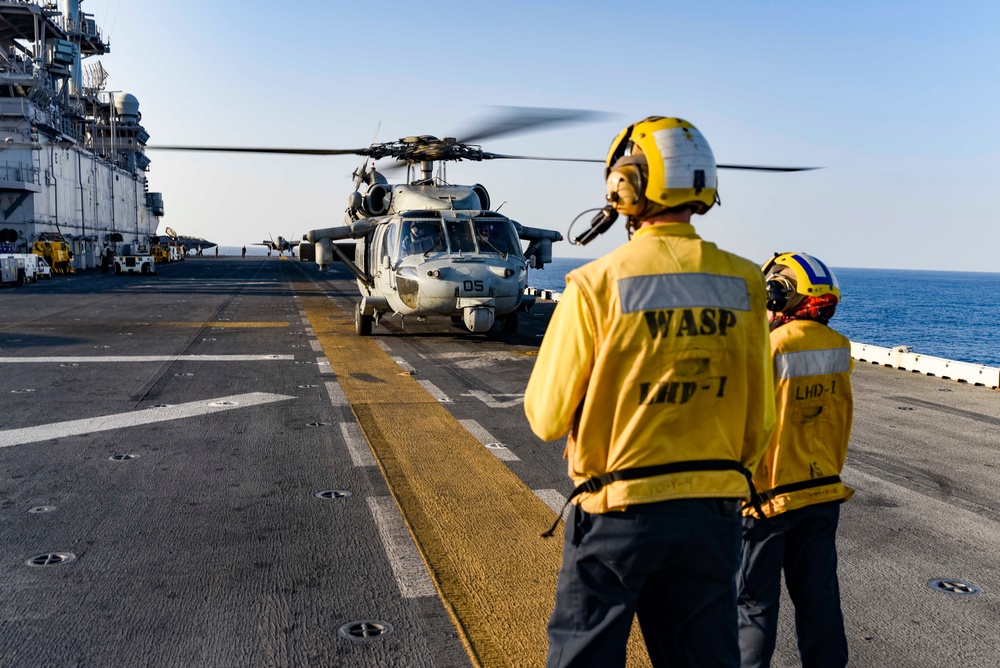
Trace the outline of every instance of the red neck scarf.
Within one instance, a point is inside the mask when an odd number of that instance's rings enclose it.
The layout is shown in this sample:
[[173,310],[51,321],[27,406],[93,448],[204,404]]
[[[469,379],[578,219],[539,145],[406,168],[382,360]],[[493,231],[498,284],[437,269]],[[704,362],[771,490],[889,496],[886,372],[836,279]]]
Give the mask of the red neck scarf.
[[834,315],[838,302],[837,297],[831,293],[815,297],[807,297],[792,311],[788,313],[776,313],[770,324],[772,330],[792,320],[806,320],[815,321],[825,325]]

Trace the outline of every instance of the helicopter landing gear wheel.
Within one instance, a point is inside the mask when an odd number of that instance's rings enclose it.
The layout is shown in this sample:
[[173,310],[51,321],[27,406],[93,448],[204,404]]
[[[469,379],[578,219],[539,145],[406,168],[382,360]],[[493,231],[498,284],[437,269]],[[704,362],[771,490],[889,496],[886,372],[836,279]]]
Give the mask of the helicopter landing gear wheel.
[[518,316],[516,312],[513,312],[504,317],[501,323],[501,332],[510,334],[516,333],[518,328]]
[[356,305],[355,314],[355,318],[356,334],[359,336],[370,336],[372,333],[372,329],[374,321],[374,317],[372,316],[364,315],[361,309],[361,304],[360,302]]

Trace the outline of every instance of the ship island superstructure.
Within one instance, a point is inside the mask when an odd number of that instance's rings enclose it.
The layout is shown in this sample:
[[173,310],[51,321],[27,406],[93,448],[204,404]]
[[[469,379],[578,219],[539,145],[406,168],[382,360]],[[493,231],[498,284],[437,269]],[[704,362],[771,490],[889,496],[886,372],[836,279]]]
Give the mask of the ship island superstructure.
[[28,253],[37,241],[65,240],[74,270],[100,266],[102,254],[123,244],[148,245],[164,212],[162,194],[149,191],[147,172],[150,162],[144,151],[149,135],[141,124],[138,99],[127,92],[105,90],[108,74],[99,60],[84,67],[84,58],[109,54],[111,44],[104,39],[92,15],[81,11],[82,0],[62,0],[45,4],[23,1],[0,1],[0,244]]

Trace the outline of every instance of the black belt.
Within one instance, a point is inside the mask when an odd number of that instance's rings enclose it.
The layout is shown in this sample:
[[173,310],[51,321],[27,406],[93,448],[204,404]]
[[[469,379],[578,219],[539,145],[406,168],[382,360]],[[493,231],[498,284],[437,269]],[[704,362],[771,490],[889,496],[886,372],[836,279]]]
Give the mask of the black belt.
[[751,494],[751,505],[763,516],[760,498],[755,489],[752,480],[752,473],[738,462],[730,460],[691,460],[689,461],[673,462],[658,465],[617,470],[587,479],[572,491],[549,530],[541,535],[546,538],[552,536],[566,508],[575,497],[584,492],[594,493],[613,482],[646,478],[672,473],[706,471],[721,471],[728,470],[740,472],[747,480]]
[[781,485],[770,490],[764,492],[759,495],[761,502],[766,502],[780,495],[826,485],[831,484],[840,483],[841,479],[839,475],[830,476]]

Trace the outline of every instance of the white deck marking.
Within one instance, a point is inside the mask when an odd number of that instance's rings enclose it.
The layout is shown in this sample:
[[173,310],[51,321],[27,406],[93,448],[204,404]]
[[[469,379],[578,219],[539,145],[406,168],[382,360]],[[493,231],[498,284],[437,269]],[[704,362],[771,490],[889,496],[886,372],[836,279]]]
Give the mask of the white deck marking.
[[[523,403],[524,399],[524,394],[493,394],[476,390],[472,390],[461,395],[462,396],[470,396],[478,399],[491,408],[509,408]],[[503,401],[498,400],[497,397],[514,397],[514,399]]]
[[333,370],[331,365],[329,361],[325,357],[321,357],[316,359],[316,363],[318,366],[320,374],[332,374]]
[[426,380],[418,380],[417,382],[430,394],[438,401],[441,403],[453,403],[451,399],[432,383]]
[[310,339],[309,343],[313,351],[318,352],[323,352],[322,347],[319,341],[314,339]]
[[503,461],[521,461],[516,455],[494,437],[475,420],[463,419],[458,422],[464,427],[492,453],[499,459]]
[[386,342],[380,339],[375,339],[376,345],[385,352],[391,354],[392,350]]
[[349,403],[339,383],[335,382],[326,382],[325,385],[332,404],[335,406],[348,406]]
[[160,355],[138,356],[72,356],[50,357],[0,357],[0,364],[8,363],[13,364],[38,363],[107,363],[130,362],[162,362],[166,361],[223,362],[269,361],[282,360],[294,360],[294,355]]
[[561,493],[554,489],[539,489],[537,490],[532,490],[534,494],[555,512],[560,513],[565,503],[566,499]]
[[181,404],[159,408],[147,408],[129,412],[4,431],[0,431],[0,447],[7,447],[71,436],[191,417],[293,399],[296,397],[277,394],[263,393],[244,394]]
[[304,330],[306,334],[311,336],[315,336],[315,332],[312,328],[307,326]]
[[402,598],[416,598],[436,595],[436,591],[427,571],[426,567],[413,542],[412,538],[393,497],[368,497],[367,502],[374,519],[380,538]]
[[353,316],[356,307],[355,303],[343,298],[330,296],[330,299],[345,313]]
[[353,422],[341,422],[340,428],[354,466],[376,466],[376,462],[374,456],[365,439],[358,424]]
[[397,356],[390,356],[406,373],[415,374],[416,372],[415,368],[410,365],[406,360],[401,357]]

